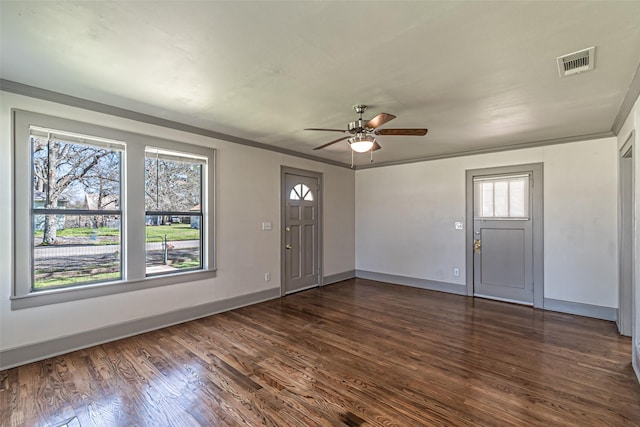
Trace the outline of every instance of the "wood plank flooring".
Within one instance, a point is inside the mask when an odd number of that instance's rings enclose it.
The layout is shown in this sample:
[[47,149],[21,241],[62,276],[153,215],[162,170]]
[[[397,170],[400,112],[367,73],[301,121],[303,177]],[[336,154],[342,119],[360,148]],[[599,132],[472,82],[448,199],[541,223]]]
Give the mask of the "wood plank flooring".
[[0,422],[2,426],[215,426],[233,425],[302,426],[504,426],[609,426],[640,425],[640,389],[630,365],[631,340],[618,335],[612,322],[537,310],[526,307],[356,279],[301,293],[0,372]]

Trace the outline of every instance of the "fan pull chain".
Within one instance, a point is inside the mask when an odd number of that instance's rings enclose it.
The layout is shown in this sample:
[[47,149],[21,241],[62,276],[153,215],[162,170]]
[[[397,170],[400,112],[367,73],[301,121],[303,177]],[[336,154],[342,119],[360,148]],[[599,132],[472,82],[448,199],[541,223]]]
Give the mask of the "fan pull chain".
[[370,151],[370,163],[373,163],[373,145],[372,148]]
[[354,154],[353,150],[349,150],[351,151],[351,167],[353,170],[354,166]]

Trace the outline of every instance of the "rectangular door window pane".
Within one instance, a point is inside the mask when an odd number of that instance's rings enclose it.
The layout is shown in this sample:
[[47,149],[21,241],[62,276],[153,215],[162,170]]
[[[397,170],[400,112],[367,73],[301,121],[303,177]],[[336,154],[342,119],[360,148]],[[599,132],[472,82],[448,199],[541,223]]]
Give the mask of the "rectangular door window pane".
[[480,185],[481,190],[480,205],[482,209],[480,216],[489,217],[494,217],[493,188],[493,183],[486,183]]
[[525,188],[525,180],[515,180],[509,183],[510,206],[510,210],[509,217],[524,217],[528,216],[528,212],[525,210],[527,205],[525,196],[526,194],[528,198],[528,193],[527,188]]
[[[509,196],[508,198],[509,182],[507,181],[499,181],[494,183],[493,182],[494,190],[494,216],[499,217],[509,217]],[[484,185],[490,185],[492,184],[486,183]]]
[[475,218],[493,219],[508,218],[525,219],[529,217],[529,175],[516,175],[518,176],[482,177],[474,178],[474,214]]

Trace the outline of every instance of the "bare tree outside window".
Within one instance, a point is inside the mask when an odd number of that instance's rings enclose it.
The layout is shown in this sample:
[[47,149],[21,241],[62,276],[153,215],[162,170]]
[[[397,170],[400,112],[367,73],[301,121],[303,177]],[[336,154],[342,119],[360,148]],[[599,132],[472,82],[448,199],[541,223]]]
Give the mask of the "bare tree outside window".
[[34,289],[75,285],[81,283],[121,278],[120,247],[120,221],[121,151],[110,147],[101,140],[49,130],[33,129],[31,137],[33,193],[34,267]]

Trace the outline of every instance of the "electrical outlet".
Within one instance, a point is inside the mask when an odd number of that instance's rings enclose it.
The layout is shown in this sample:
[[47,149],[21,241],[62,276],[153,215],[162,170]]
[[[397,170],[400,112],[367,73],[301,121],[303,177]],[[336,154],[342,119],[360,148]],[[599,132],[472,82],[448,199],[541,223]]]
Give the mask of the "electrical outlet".
[[460,274],[460,269],[458,268],[453,268],[453,276],[458,277]]
[[456,230],[462,230],[464,229],[464,225],[463,222],[455,222],[454,225]]
[[271,281],[270,280],[270,273],[266,272],[268,273],[265,273],[264,278],[265,282]]

